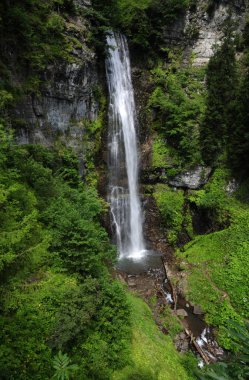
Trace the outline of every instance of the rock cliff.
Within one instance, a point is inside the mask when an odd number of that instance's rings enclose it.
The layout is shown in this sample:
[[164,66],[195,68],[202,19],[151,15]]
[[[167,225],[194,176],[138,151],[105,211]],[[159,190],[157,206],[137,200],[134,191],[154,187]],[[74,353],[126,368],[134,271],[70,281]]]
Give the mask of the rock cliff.
[[[98,113],[98,103],[95,95],[95,91],[98,85],[98,75],[96,65],[96,56],[94,49],[90,49],[87,40],[87,35],[90,29],[90,23],[81,16],[78,16],[67,21],[65,34],[74,39],[75,43],[71,52],[68,60],[62,60],[53,64],[49,64],[46,69],[40,76],[41,86],[38,92],[22,96],[20,101],[16,105],[11,118],[17,126],[16,130],[17,134],[17,141],[21,144],[33,143],[48,146],[52,146],[58,139],[66,145],[73,148],[78,154],[82,149],[82,143],[84,135],[85,125],[85,121],[90,122],[96,120]],[[90,1],[74,0],[79,11],[86,6],[90,6]],[[17,83],[21,78],[14,78]]]
[[224,30],[229,19],[236,28],[238,35],[242,31],[245,25],[246,3],[244,0],[232,1],[223,0],[219,1],[198,1],[196,8],[188,10],[186,15],[184,33],[190,37],[190,43],[191,49],[194,54],[194,64],[198,66],[208,63],[209,59],[213,54],[213,48],[221,43],[222,38],[224,35]]
[[[82,16],[78,17],[67,22],[67,29],[66,33],[74,37],[78,42],[72,52],[72,59],[68,62],[63,62],[48,66],[41,76],[42,85],[40,91],[27,96],[23,96],[21,100],[16,106],[12,116],[18,126],[17,131],[17,139],[21,144],[36,143],[47,145],[52,145],[58,137],[69,146],[79,150],[84,132],[84,120],[96,120],[98,113],[98,102],[94,93],[99,82],[96,62],[97,58],[93,47],[91,50],[87,44],[86,36],[90,29],[90,24]],[[196,5],[189,8],[187,12],[169,27],[165,26],[164,32],[165,46],[179,45],[185,48],[187,56],[194,54],[194,64],[198,66],[207,63],[213,52],[213,46],[220,43],[226,22],[229,16],[237,26],[238,33],[244,28],[246,5],[244,0],[231,1],[221,0],[216,2],[199,0]],[[138,110],[140,122],[140,131],[143,135],[143,128],[148,133],[144,112],[146,97],[144,94],[141,102],[137,99]],[[134,69],[137,94],[142,95],[147,75]],[[75,4],[78,9],[91,6],[90,0],[75,0]],[[17,83],[21,78],[13,78]],[[145,91],[149,90],[147,82]]]

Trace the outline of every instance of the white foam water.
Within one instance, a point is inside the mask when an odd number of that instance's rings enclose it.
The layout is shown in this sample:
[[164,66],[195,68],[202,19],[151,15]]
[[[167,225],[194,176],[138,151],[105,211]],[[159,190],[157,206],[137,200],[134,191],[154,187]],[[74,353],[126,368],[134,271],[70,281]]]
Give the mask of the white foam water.
[[140,260],[146,252],[143,236],[141,204],[138,193],[138,157],[136,128],[136,115],[133,86],[132,87],[130,62],[128,45],[125,37],[118,33],[109,33],[107,37],[108,53],[106,61],[106,70],[109,93],[109,125],[108,140],[109,162],[109,184],[108,199],[110,203],[112,220],[115,238],[120,254],[120,258],[128,258],[136,260]]

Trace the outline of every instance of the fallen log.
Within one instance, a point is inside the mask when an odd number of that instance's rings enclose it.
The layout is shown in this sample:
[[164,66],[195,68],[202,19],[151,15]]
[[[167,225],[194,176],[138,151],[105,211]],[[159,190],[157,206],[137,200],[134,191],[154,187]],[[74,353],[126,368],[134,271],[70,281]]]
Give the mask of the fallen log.
[[185,332],[190,339],[191,342],[194,346],[202,358],[205,363],[206,364],[210,364],[210,360],[208,356],[197,342],[192,333],[185,327],[184,328]]

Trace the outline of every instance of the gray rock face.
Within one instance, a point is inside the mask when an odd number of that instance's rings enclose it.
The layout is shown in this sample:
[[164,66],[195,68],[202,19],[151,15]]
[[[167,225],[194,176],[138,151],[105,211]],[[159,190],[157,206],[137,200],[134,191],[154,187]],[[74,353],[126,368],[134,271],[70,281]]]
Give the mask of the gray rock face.
[[79,124],[85,119],[90,120],[96,119],[98,111],[98,106],[93,94],[94,88],[97,83],[97,76],[94,57],[86,60],[82,58],[82,64],[76,63],[65,64],[48,68],[44,77],[44,85],[40,96],[33,95],[25,98],[16,108],[15,113],[16,118],[25,121],[25,127],[18,130],[18,141],[21,143],[39,143],[50,146],[58,135],[64,135],[67,143],[68,137],[73,138],[80,138],[83,132],[83,125]]
[[78,9],[91,6],[91,0],[73,0],[73,1],[75,5]]
[[210,58],[214,54],[213,48],[216,46],[221,44],[224,33],[225,24],[229,16],[236,27],[237,32],[241,32],[245,25],[247,9],[246,1],[244,0],[231,1],[227,0],[221,0],[213,1],[213,5],[206,0],[198,0],[195,6],[193,6],[187,11],[185,15],[180,15],[177,20],[173,25],[165,25],[163,36],[166,46],[176,45],[185,46],[185,54],[187,58],[192,54],[194,54],[194,59],[193,63],[195,66],[199,66],[207,64]]
[[197,8],[193,13],[187,11],[185,29],[185,34],[189,33],[191,38],[191,32],[199,36],[192,41],[192,52],[195,54],[194,65],[199,66],[205,64],[207,64],[210,58],[213,54],[213,50],[214,46],[220,45],[224,34],[224,29],[225,23],[229,16],[230,13],[231,19],[237,26],[237,31],[239,32],[243,30],[245,24],[246,8],[244,0],[240,0],[233,2],[225,0],[220,0],[214,3],[213,7],[208,7],[208,1],[198,0]]
[[192,170],[188,171],[185,172],[178,175],[174,178],[168,181],[169,185],[176,187],[193,189],[197,189],[207,183],[209,177],[211,172],[211,168],[200,166],[198,166]]
[[[48,146],[53,145],[58,139],[68,146],[72,147],[78,152],[82,152],[82,143],[85,132],[86,124],[96,119],[98,115],[98,103],[94,95],[96,87],[99,83],[96,66],[96,58],[94,53],[87,45],[87,31],[90,27],[87,21],[80,17],[75,17],[77,18],[66,21],[66,26],[65,35],[77,41],[70,54],[68,60],[61,61],[47,67],[41,78],[42,84],[40,87],[40,93],[24,97],[21,100],[17,105],[12,116],[17,134],[17,141],[22,144],[30,143],[41,144]],[[79,0],[75,2],[78,7],[83,7],[91,3],[88,1]],[[16,82],[26,80],[23,78],[13,78]]]

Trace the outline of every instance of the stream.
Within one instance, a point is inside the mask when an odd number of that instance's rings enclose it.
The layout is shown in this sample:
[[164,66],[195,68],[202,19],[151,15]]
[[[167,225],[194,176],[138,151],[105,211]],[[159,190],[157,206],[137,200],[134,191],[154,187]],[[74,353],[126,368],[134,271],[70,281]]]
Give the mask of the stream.
[[[168,332],[163,326],[160,320],[160,312],[169,305],[172,311],[172,315],[177,315],[183,331],[176,335],[174,342],[178,351],[183,352],[190,350],[196,354],[199,360],[199,366],[215,362],[224,356],[224,352],[219,346],[215,338],[215,330],[205,322],[204,315],[198,307],[187,302],[183,296],[179,294],[175,297],[172,291],[172,285],[167,277],[163,263],[164,258],[161,254],[150,250],[141,260],[123,259],[119,260],[116,269],[119,278],[126,282],[130,290],[134,291],[150,305],[150,300],[152,297],[156,298],[156,304],[152,309],[155,320],[159,328],[163,333],[168,334]],[[176,304],[174,301],[176,297]]]

